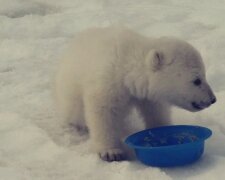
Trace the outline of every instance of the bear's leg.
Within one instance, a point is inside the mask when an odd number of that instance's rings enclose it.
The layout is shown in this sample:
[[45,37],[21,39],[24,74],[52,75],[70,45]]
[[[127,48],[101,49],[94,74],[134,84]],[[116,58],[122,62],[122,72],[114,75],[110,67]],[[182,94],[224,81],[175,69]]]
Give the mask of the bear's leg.
[[120,135],[121,127],[121,120],[122,122],[127,111],[127,106],[120,102],[123,100],[111,98],[107,93],[109,92],[104,91],[100,92],[99,88],[97,93],[90,93],[84,97],[85,111],[85,116],[87,124],[89,129],[91,140],[93,144],[94,149],[99,155],[102,160],[109,161],[119,161],[124,160],[125,156],[124,152],[121,147]]
[[88,129],[85,122],[84,115],[83,103],[80,95],[77,95],[70,98],[66,96],[61,95],[59,99],[59,106],[61,113],[63,121],[64,121],[63,124],[65,128],[68,128],[72,130],[75,128],[81,135],[84,134],[88,133]]
[[167,125],[170,125],[171,121],[170,113],[170,109],[169,105],[158,102],[152,102],[148,100],[144,100],[140,102],[139,102],[137,107],[144,120],[146,124],[146,128],[150,128]]

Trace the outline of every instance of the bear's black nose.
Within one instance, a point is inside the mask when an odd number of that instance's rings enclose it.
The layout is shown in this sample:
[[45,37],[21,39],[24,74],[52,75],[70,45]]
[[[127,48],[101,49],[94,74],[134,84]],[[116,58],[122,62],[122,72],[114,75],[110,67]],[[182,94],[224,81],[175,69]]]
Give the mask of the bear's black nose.
[[211,104],[214,104],[216,102],[216,98],[215,97],[211,100]]

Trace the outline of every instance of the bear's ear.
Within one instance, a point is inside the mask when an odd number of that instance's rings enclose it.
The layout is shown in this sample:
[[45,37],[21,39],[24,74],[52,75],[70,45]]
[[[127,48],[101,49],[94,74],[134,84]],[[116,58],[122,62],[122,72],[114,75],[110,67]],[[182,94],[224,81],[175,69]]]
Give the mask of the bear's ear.
[[160,70],[163,65],[164,62],[163,55],[161,52],[154,49],[152,50],[150,50],[147,55],[146,58],[146,62],[148,67],[149,65],[152,69],[154,71]]

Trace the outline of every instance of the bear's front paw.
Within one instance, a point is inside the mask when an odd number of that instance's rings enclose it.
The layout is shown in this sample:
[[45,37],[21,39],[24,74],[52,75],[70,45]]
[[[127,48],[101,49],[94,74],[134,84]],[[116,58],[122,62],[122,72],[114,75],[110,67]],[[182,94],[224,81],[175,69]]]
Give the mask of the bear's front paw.
[[111,149],[101,150],[103,151],[99,152],[99,156],[102,160],[110,162],[115,161],[120,161],[125,160],[125,155],[124,151],[118,148],[113,148],[115,149]]

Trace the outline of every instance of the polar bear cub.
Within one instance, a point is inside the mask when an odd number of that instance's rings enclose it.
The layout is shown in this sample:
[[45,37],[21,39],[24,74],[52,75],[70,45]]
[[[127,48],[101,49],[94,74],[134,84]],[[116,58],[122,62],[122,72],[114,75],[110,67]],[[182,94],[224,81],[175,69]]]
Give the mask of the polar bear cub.
[[78,34],[66,56],[61,61],[56,78],[56,96],[59,109],[64,120],[73,124],[80,129],[84,129],[88,128],[93,147],[102,159],[108,161],[119,161],[125,158],[124,150],[121,148],[120,131],[126,126],[123,121],[133,107],[137,108],[145,121],[147,128],[170,124],[170,107],[173,105],[194,112],[199,111],[207,107],[216,102],[216,98],[206,80],[204,64],[200,55],[196,49],[186,42],[175,38],[165,37],[156,39],[143,36],[126,28],[114,27],[107,28],[95,28],[87,30]]

